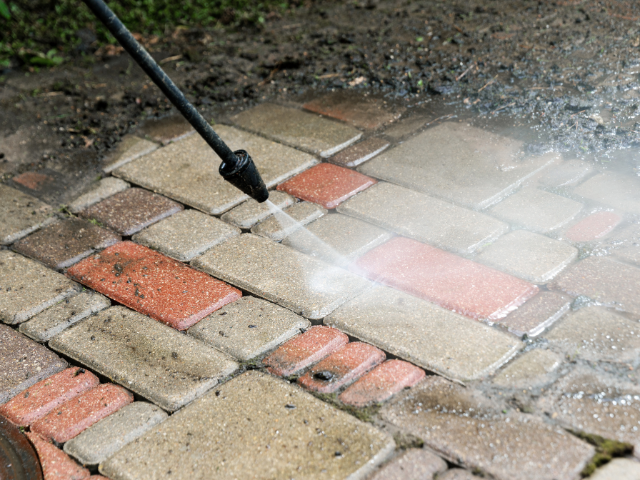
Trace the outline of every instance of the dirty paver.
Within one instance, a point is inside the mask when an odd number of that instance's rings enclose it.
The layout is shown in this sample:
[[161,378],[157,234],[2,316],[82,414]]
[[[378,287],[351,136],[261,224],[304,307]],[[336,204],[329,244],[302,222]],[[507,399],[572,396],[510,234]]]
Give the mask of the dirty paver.
[[614,212],[603,211],[594,213],[586,217],[576,224],[571,227],[564,233],[564,237],[570,241],[575,242],[584,242],[598,239],[606,235],[610,232],[623,220],[621,216]]
[[87,479],[91,476],[89,470],[79,465],[61,450],[56,447],[48,440],[33,432],[27,432],[26,435],[35,448],[41,463],[44,476],[47,480],[82,480]]
[[447,468],[447,464],[439,457],[425,449],[412,448],[407,450],[399,455],[375,473],[371,480],[397,480],[420,479],[432,479],[437,476],[439,480],[441,475]]
[[195,133],[195,131],[189,122],[182,115],[174,115],[163,118],[147,120],[144,124],[138,131],[139,134],[149,137],[153,141],[166,145],[172,142],[175,142]]
[[295,386],[266,374],[250,371],[232,380],[197,400],[140,438],[128,445],[100,466],[100,472],[111,478],[164,478],[170,470],[172,479],[179,480],[190,480],[194,478],[248,478],[256,476],[323,479],[344,478],[363,479],[394,451],[394,443],[391,437],[372,426],[326,404]]
[[312,202],[298,202],[280,212],[276,212],[270,217],[251,228],[251,233],[279,242],[287,236],[299,230],[303,230],[302,227],[325,215],[328,211]]
[[378,137],[372,137],[350,146],[328,159],[329,162],[344,167],[349,167],[353,168],[367,161],[386,150],[391,145],[385,140]]
[[509,364],[492,379],[492,383],[500,387],[519,389],[535,387],[549,383],[554,379],[548,375],[554,371],[562,364],[562,357],[553,351],[540,349],[535,349],[525,353],[517,359]]
[[148,140],[132,135],[125,135],[115,149],[108,153],[103,160],[102,165],[104,173],[109,173],[121,166],[144,155],[152,152],[157,149],[159,145]]
[[640,214],[640,180],[634,176],[624,176],[620,174],[612,172],[605,172],[591,178],[577,187],[573,192],[576,195],[614,208],[619,210],[633,214]]
[[566,161],[554,166],[546,171],[542,176],[539,181],[543,186],[554,188],[563,187],[576,184],[594,169],[589,163],[575,159]]
[[7,245],[56,220],[52,207],[29,195],[8,186],[0,184],[0,245]]
[[509,330],[508,331],[520,337],[526,335],[531,338],[538,336],[566,313],[568,312],[572,301],[571,297],[556,292],[542,291],[522,305],[516,310],[498,322]]
[[[243,203],[235,207],[221,216],[221,220],[246,230],[251,228],[268,217],[273,214],[272,210],[266,203],[259,203],[253,199],[248,199]],[[293,205],[295,200],[289,195],[283,192],[277,191],[270,191],[268,200],[281,210]]]
[[70,212],[75,214],[88,207],[122,191],[123,191],[130,187],[128,183],[120,179],[113,177],[106,177],[93,184],[89,191],[83,194],[69,204],[68,208]]

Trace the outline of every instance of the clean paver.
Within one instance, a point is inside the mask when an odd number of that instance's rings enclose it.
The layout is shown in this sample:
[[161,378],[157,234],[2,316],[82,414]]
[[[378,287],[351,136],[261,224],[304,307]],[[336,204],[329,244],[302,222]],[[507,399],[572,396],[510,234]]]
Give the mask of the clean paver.
[[566,313],[568,312],[572,301],[571,297],[555,292],[544,291],[539,293],[516,310],[503,319],[498,322],[508,328],[509,332],[521,337],[525,335],[532,338],[541,334],[544,330],[548,328]]
[[582,204],[567,198],[535,188],[524,188],[493,207],[490,212],[499,218],[512,223],[540,233],[548,233],[565,225],[573,219],[582,209]]
[[606,172],[595,176],[580,185],[574,190],[574,194],[632,214],[640,214],[640,179],[636,176],[624,176],[620,174],[610,172]]
[[522,389],[532,387],[536,387],[552,381],[549,374],[553,372],[561,365],[562,357],[556,353],[549,350],[535,349],[526,353],[508,365],[497,375],[493,378],[492,383],[496,386],[517,389]]
[[448,309],[472,318],[493,321],[502,318],[536,294],[539,290],[536,286],[517,278],[436,248],[404,237],[395,237],[388,242],[370,251],[356,261],[352,269],[373,280],[428,300]]
[[240,234],[241,230],[215,218],[195,210],[186,210],[177,213],[143,230],[132,237],[133,241],[142,244],[180,261],[189,261],[212,247],[233,237]]
[[343,478],[362,480],[394,451],[394,443],[390,436],[367,424],[318,400],[298,387],[266,374],[250,371],[230,381],[191,404],[124,448],[100,466],[100,472],[114,480],[133,478],[144,480],[170,477],[175,480],[248,478],[311,478],[321,480]]
[[114,150],[108,153],[103,160],[102,167],[104,172],[108,173],[121,166],[140,157],[152,152],[157,149],[159,145],[148,140],[132,135],[126,135],[121,140]]
[[283,213],[278,212],[252,228],[251,233],[268,238],[275,241],[280,241],[288,235],[302,229],[302,227],[326,214],[328,211],[313,203],[307,202],[299,202],[283,210]]
[[388,148],[390,144],[384,139],[377,137],[372,137],[368,139],[346,148],[328,159],[329,162],[340,166],[353,168],[371,159]]
[[138,133],[164,145],[177,141],[195,133],[194,129],[188,121],[182,115],[175,115],[157,119],[153,119],[147,120]]
[[18,190],[5,185],[0,184],[0,245],[7,245],[56,220],[52,207],[33,197]]
[[540,183],[545,186],[554,188],[563,187],[576,184],[583,178],[593,170],[593,168],[589,163],[574,159],[563,162],[548,169],[548,170],[540,179]]
[[284,308],[255,297],[244,296],[238,300],[209,315],[188,330],[188,334],[220,350],[241,361],[248,361],[269,351],[311,326],[309,321]]
[[240,291],[222,282],[148,248],[131,242],[121,242],[73,266],[67,273],[71,277],[120,303],[180,330],[187,329],[212,312],[241,297]]
[[621,216],[614,212],[598,212],[590,215],[571,227],[565,232],[564,237],[570,241],[575,242],[584,242],[598,239],[604,236],[610,232],[623,220]]
[[491,266],[533,283],[544,284],[553,278],[578,256],[578,250],[574,247],[563,242],[538,234],[522,230],[516,230],[501,237],[495,242],[480,253],[474,260]]
[[35,448],[41,463],[44,477],[47,480],[83,480],[89,478],[90,474],[89,470],[80,466],[61,450],[56,447],[49,441],[37,434],[32,432],[27,432],[26,435]]
[[[251,228],[258,223],[273,214],[272,208],[268,205],[264,203],[259,203],[253,199],[249,199],[221,216],[221,220],[246,230]],[[278,208],[284,209],[294,204],[295,199],[284,192],[276,191],[271,191],[269,194],[269,201]]]
[[444,122],[427,130],[358,167],[359,172],[388,181],[474,209],[482,209],[498,202],[512,192],[528,178],[557,159],[556,154],[521,159],[522,142],[504,137],[473,127],[467,127],[460,123]]
[[67,363],[45,347],[36,343],[5,325],[0,324],[0,404],[5,403],[19,393],[44,379],[65,369]]
[[348,337],[337,329],[323,326],[316,326],[311,328],[304,333],[286,342],[263,360],[263,364],[267,366],[271,373],[281,376],[290,376],[299,372],[344,347],[349,342]]
[[447,464],[441,458],[425,449],[419,449],[413,448],[406,451],[378,470],[371,480],[433,480],[434,477],[441,478],[440,476],[447,468]]
[[[221,214],[246,200],[247,196],[220,176],[218,171],[221,160],[198,134],[170,145],[129,163],[114,171],[114,175],[162,194],[209,214],[216,215]],[[271,188],[317,163],[316,159],[308,154],[252,134],[228,126],[216,125],[216,131],[232,150],[244,149],[250,153],[267,187]]]
[[217,384],[220,379],[232,374],[239,366],[225,355],[186,335],[180,333],[145,316],[119,306],[102,311],[55,337],[50,343],[51,348],[61,352],[88,367],[100,373],[169,411],[177,410]]
[[324,320],[324,324],[336,327],[349,335],[372,344],[392,354],[447,377],[462,381],[480,378],[493,372],[516,354],[524,345],[512,336],[405,293],[386,287],[376,287],[355,298],[335,311]]
[[450,251],[467,254],[473,252],[481,246],[494,240],[508,231],[509,227],[504,223],[481,213],[472,211],[400,186],[381,182],[347,201],[338,207],[338,212],[358,218],[412,239],[432,244]]
[[255,132],[282,143],[325,158],[334,154],[355,142],[362,136],[361,132],[353,127],[300,110],[269,103],[265,103],[240,113],[231,119],[242,128]]
[[139,188],[129,188],[94,205],[80,212],[80,216],[100,223],[123,235],[129,236],[148,226],[182,210],[183,206],[162,196]]
[[47,308],[76,293],[81,288],[77,284],[64,276],[45,267],[40,263],[13,252],[1,249],[0,254],[0,320],[9,324],[15,324],[23,322],[36,315]]
[[626,458],[614,458],[613,460],[598,469],[590,478],[590,480],[637,480],[640,476],[640,463]]
[[371,282],[337,267],[333,267],[316,259],[307,256],[291,248],[252,234],[244,234],[215,247],[193,261],[192,265],[231,284],[278,304],[312,320],[322,319],[340,305],[371,286]]
[[321,163],[277,186],[278,190],[284,191],[293,196],[301,199],[316,203],[327,209],[333,209],[349,198],[377,183],[374,179],[350,169],[327,163]]
[[110,306],[111,303],[109,299],[99,294],[88,292],[82,292],[75,296],[64,300],[33,317],[32,319],[20,324],[20,332],[39,342],[47,342],[54,336],[85,318]]
[[64,269],[74,264],[98,250],[106,248],[120,241],[121,237],[108,230],[81,219],[75,218],[69,218],[46,227],[16,242],[13,247],[17,252],[40,261],[46,265],[56,269]]
[[169,416],[157,406],[144,402],[134,402],[123,407],[116,412],[101,420],[84,431],[64,445],[64,451],[79,461],[82,465],[94,467],[106,460],[126,445],[138,438]]
[[100,180],[93,185],[90,190],[79,197],[69,204],[68,208],[73,213],[77,213],[86,208],[97,203],[130,187],[128,183],[120,179],[113,177],[108,177]]

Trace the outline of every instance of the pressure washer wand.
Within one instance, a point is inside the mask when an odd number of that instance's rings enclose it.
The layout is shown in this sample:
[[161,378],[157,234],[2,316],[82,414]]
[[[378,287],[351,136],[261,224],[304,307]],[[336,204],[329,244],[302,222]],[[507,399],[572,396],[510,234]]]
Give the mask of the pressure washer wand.
[[187,99],[184,95],[144,48],[137,42],[129,31],[108,6],[101,0],[83,0],[96,16],[107,28],[129,54],[153,81],[222,160],[219,171],[223,178],[259,202],[263,202],[268,199],[269,193],[253,161],[246,151],[242,150],[232,151],[216,133],[210,125]]

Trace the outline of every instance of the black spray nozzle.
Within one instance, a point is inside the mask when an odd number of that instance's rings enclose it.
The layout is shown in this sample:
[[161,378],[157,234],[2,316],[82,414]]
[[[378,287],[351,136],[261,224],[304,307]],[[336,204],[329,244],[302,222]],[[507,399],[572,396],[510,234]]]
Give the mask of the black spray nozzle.
[[253,161],[247,152],[243,150],[238,150],[233,152],[238,160],[234,165],[223,161],[219,168],[219,172],[223,177],[227,181],[260,203],[266,201],[269,197],[269,193],[266,186],[259,173]]

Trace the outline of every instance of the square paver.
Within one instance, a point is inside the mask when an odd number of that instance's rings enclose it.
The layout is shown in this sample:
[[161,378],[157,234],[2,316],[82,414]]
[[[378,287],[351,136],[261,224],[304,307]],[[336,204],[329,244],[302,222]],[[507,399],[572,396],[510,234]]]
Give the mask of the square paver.
[[573,159],[560,163],[549,168],[547,172],[539,179],[540,183],[545,186],[554,188],[563,187],[576,184],[594,169],[589,163],[577,159]]
[[171,257],[181,261],[189,261],[214,246],[240,234],[241,230],[215,218],[195,210],[185,210],[146,228],[132,237],[133,241],[149,247]]
[[251,233],[268,238],[275,241],[280,241],[287,236],[299,230],[304,230],[304,226],[326,214],[327,210],[313,203],[307,202],[298,202],[280,212],[276,211],[273,215],[262,222],[251,228]]
[[128,445],[100,466],[101,473],[113,479],[132,478],[143,480],[170,476],[175,480],[192,480],[196,478],[311,478],[321,480],[338,478],[363,479],[390,455],[395,446],[391,437],[372,426],[315,398],[298,387],[263,373],[250,371],[228,382],[185,408],[140,438]]
[[605,211],[591,214],[569,228],[564,234],[564,238],[573,242],[585,242],[595,240],[605,236],[615,228],[623,219],[621,216],[614,212],[609,212]]
[[566,313],[568,312],[572,301],[571,297],[556,292],[542,291],[499,322],[512,333],[520,337],[526,335],[531,338],[538,336]]
[[0,250],[0,320],[5,323],[14,324],[24,322],[49,307],[78,292],[80,286],[66,277],[47,268],[38,262],[24,257],[19,254],[5,250]]
[[319,156],[326,158],[334,154],[355,142],[362,136],[361,132],[353,127],[300,110],[269,103],[264,103],[244,111],[231,118],[233,122],[242,128],[255,132],[282,143]]
[[355,167],[371,159],[388,148],[390,144],[384,139],[377,137],[372,137],[368,139],[346,148],[328,159],[329,162],[344,167]]
[[241,297],[241,292],[230,286],[205,274],[143,246],[130,242],[121,242],[96,255],[82,261],[67,271],[69,276],[122,304],[180,330],[185,330],[212,312]]
[[158,119],[150,119],[145,122],[143,126],[139,129],[138,134],[147,137],[156,142],[166,145],[184,138],[195,133],[194,129],[188,121],[182,115],[174,115]]
[[309,321],[288,310],[261,299],[249,296],[245,296],[213,313],[188,330],[188,334],[220,350],[241,361],[248,361],[269,351],[311,326]]
[[127,163],[151,152],[157,149],[159,145],[148,140],[132,135],[126,135],[121,140],[114,150],[109,152],[104,158],[102,163],[104,172],[108,173],[121,166]]
[[340,305],[369,287],[371,283],[360,277],[307,256],[288,247],[259,236],[244,234],[215,247],[193,261],[192,265],[229,283],[278,304],[312,320],[322,319]]
[[380,469],[376,473],[370,480],[395,480],[420,479],[432,479],[436,477],[440,480],[442,475],[447,469],[447,465],[445,461],[436,455],[425,449],[411,448],[402,453]]
[[394,355],[449,378],[463,381],[477,379],[492,373],[516,354],[524,345],[512,336],[405,293],[386,287],[376,287],[355,298],[335,311],[324,320],[324,324],[336,327],[349,335],[374,345]]
[[138,188],[129,188],[80,212],[80,216],[98,222],[122,235],[129,236],[160,220],[183,210],[183,206],[160,195]]
[[64,269],[74,264],[98,250],[106,248],[120,241],[121,237],[108,230],[81,219],[75,218],[69,218],[46,227],[16,242],[13,247],[17,252],[40,261],[46,265],[56,269]]
[[582,210],[582,204],[570,199],[538,189],[530,188],[525,188],[493,207],[489,212],[501,219],[537,232],[546,233],[557,229],[567,224]]
[[492,383],[500,387],[518,389],[522,389],[541,386],[552,381],[549,374],[555,371],[562,364],[562,357],[558,354],[549,350],[535,349],[524,354],[508,365],[492,379]]
[[534,283],[543,284],[553,278],[578,256],[578,250],[574,247],[563,242],[541,235],[523,230],[517,230],[504,235],[480,253],[475,260]]
[[494,240],[508,231],[509,227],[504,223],[481,213],[472,211],[400,186],[381,182],[349,200],[338,207],[338,212],[361,219],[410,238],[435,245],[441,248],[460,253],[471,253],[481,246]]
[[[268,205],[264,203],[259,203],[253,199],[249,199],[221,216],[222,220],[243,229],[247,230],[268,217],[273,214],[272,208]],[[269,201],[278,208],[284,209],[294,204],[295,199],[284,192],[276,191],[269,191]]]
[[538,292],[538,288],[528,282],[433,247],[402,237],[395,237],[388,242],[370,251],[356,261],[353,269],[375,281],[395,288],[435,303],[445,308],[472,318],[493,321],[504,317]]
[[130,187],[128,183],[120,179],[113,177],[108,177],[100,180],[91,186],[90,190],[79,197],[69,204],[68,209],[73,213],[77,213],[86,208]]
[[43,474],[47,480],[52,479],[59,480],[84,480],[90,478],[90,474],[89,470],[79,465],[61,450],[56,447],[47,439],[33,432],[27,432],[26,435],[36,451],[42,467]]
[[574,190],[574,194],[632,214],[640,214],[640,179],[636,176],[626,176],[619,174],[610,172],[606,172],[595,176],[580,185]]
[[[220,176],[218,172],[221,161],[208,144],[198,135],[194,135],[129,163],[114,171],[114,175],[167,196],[209,214],[218,215],[223,213],[246,200],[247,196]],[[316,159],[308,154],[252,134],[230,127],[216,124],[216,131],[232,150],[245,149],[252,157],[267,187],[271,188],[317,163]]]
[[231,375],[239,367],[229,357],[186,335],[180,333],[145,316],[119,306],[102,311],[55,337],[50,343],[51,348],[61,352],[88,367],[117,382],[168,411],[177,410],[217,384],[221,378]]
[[52,222],[56,219],[52,208],[48,205],[33,197],[8,186],[0,184],[0,245],[7,245]]
[[557,154],[540,157],[521,158],[522,142],[459,123],[445,122],[431,128],[374,158],[357,169],[363,173],[379,179],[385,180],[474,209],[483,209],[499,201],[511,193],[528,178],[557,159]]
[[375,184],[376,180],[349,169],[326,163],[321,163],[298,175],[277,187],[278,189],[298,198],[319,204],[327,209],[333,209],[349,198]]
[[0,324],[0,404],[5,403],[19,393],[44,379],[65,369],[67,363],[47,348],[36,343],[5,325]]

